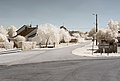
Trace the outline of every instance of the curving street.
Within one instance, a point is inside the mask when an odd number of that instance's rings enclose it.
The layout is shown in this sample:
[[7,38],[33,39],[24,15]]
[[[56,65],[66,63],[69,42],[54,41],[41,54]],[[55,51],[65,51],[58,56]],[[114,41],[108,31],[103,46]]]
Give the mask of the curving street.
[[[11,55],[6,57],[6,56],[1,57],[0,55],[0,65],[11,65],[20,64],[35,63],[50,61],[55,61],[68,60],[83,59],[88,57],[82,57],[72,54],[72,52],[74,49],[82,47],[92,42],[88,41],[87,42],[79,43],[81,44],[62,48],[53,49],[45,50],[47,49],[43,50],[39,50],[20,52],[16,53],[16,55],[12,54]],[[6,61],[3,61],[4,60]]]
[[[4,64],[0,66],[0,81],[120,81],[120,58],[116,57],[112,58],[113,57],[107,58],[95,58],[81,57],[73,55],[72,55],[71,51],[76,48],[81,47],[89,43],[88,41],[87,43],[83,43],[79,45],[75,46],[72,46],[64,48],[50,50],[45,52],[41,54],[36,54],[30,57],[27,57],[23,59],[9,62]],[[17,65],[14,65],[15,64]]]

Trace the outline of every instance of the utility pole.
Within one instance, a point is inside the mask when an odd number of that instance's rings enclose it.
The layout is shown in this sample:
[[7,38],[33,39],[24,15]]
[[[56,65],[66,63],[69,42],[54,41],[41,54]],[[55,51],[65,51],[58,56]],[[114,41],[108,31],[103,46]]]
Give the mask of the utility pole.
[[[98,30],[98,18],[96,13],[96,34]],[[97,44],[97,37],[96,39],[96,46]]]
[[[95,15],[96,19],[96,34],[98,31],[98,15],[96,14],[92,14]],[[96,46],[97,44],[97,38],[96,40]]]
[[96,13],[96,33],[98,30],[98,18]]

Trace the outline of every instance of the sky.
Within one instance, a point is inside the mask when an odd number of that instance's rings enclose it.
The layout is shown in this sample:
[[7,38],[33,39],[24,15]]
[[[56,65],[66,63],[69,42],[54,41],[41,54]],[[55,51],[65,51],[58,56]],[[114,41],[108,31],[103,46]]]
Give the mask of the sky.
[[67,28],[71,30],[89,31],[89,30],[95,26],[95,15],[92,14],[98,14],[98,24],[99,28],[103,28],[107,27],[107,24],[110,19],[112,19],[115,21],[120,21],[120,0],[0,0],[0,25],[2,25],[6,27],[12,25],[14,25],[19,28],[20,27],[25,24],[39,25],[41,24],[50,23],[59,27],[59,26],[63,25]]

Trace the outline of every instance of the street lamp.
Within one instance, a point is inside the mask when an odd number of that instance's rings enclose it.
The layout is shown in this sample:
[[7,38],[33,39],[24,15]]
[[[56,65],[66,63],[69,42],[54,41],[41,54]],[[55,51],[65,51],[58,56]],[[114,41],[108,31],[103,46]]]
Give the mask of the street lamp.
[[[96,20],[96,34],[98,30],[98,15],[96,14],[92,14],[95,15],[96,19],[95,22]],[[96,40],[96,46],[97,44],[97,38]]]

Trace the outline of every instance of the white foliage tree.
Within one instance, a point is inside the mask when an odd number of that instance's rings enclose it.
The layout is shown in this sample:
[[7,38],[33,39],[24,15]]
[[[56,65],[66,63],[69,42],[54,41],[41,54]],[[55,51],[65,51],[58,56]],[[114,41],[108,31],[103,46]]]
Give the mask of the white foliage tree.
[[119,25],[118,27],[118,22],[117,21],[113,21],[112,19],[110,20],[109,20],[108,24],[108,28],[112,30],[114,33],[114,31],[118,31]]
[[0,43],[2,47],[2,44],[4,48],[7,49],[12,49],[14,44],[12,43],[14,42],[9,42],[7,36],[4,34],[0,33]]
[[9,42],[6,36],[7,35],[5,35],[1,33],[0,34],[0,42]]
[[101,40],[105,40],[109,42],[110,42],[115,39],[115,37],[111,30],[109,29],[101,29],[97,32],[96,37],[97,39],[100,44]]
[[1,24],[0,29],[0,33],[7,36],[8,32]]
[[59,31],[60,37],[60,41],[63,40],[65,40],[63,41],[68,43],[71,39],[71,37],[69,33],[69,32],[64,29],[60,29],[60,33]]
[[57,43],[58,45],[59,41],[59,29],[55,26],[51,24],[44,24],[40,25],[38,29],[37,34],[37,35],[32,39],[38,43],[45,44],[46,44],[47,47],[47,44],[52,43],[50,44]]
[[11,25],[10,29],[9,27],[8,29],[8,33],[9,37],[13,37],[17,35],[17,31],[16,33],[17,29],[15,26]]
[[119,28],[120,28],[119,23],[116,21],[110,20],[108,23],[108,27],[111,31],[112,34],[113,32],[114,37],[117,37]]
[[88,35],[88,36],[93,37],[96,33],[96,28],[95,27],[91,29]]
[[110,20],[109,20],[108,24],[108,28],[100,30],[97,32],[96,36],[99,42],[101,42],[99,41],[103,39],[108,41],[109,42],[115,42],[118,35],[118,31],[120,28],[120,22],[116,21],[113,21],[112,19]]
[[103,40],[104,39],[105,41],[105,35],[106,31],[102,30],[99,30],[96,34],[97,41],[100,43],[102,39]]
[[44,44],[46,44],[47,47],[47,44],[50,44],[48,43],[53,44],[54,43],[59,44],[59,42],[63,39],[66,41],[64,42],[69,42],[71,40],[71,36],[70,36],[69,32],[63,29],[60,29],[55,26],[51,24],[43,24],[39,26],[38,29],[37,34],[32,40],[37,42],[39,45],[39,43]]
[[69,42],[71,39],[71,37],[68,32],[65,32],[64,37],[65,42],[68,43],[69,43]]

